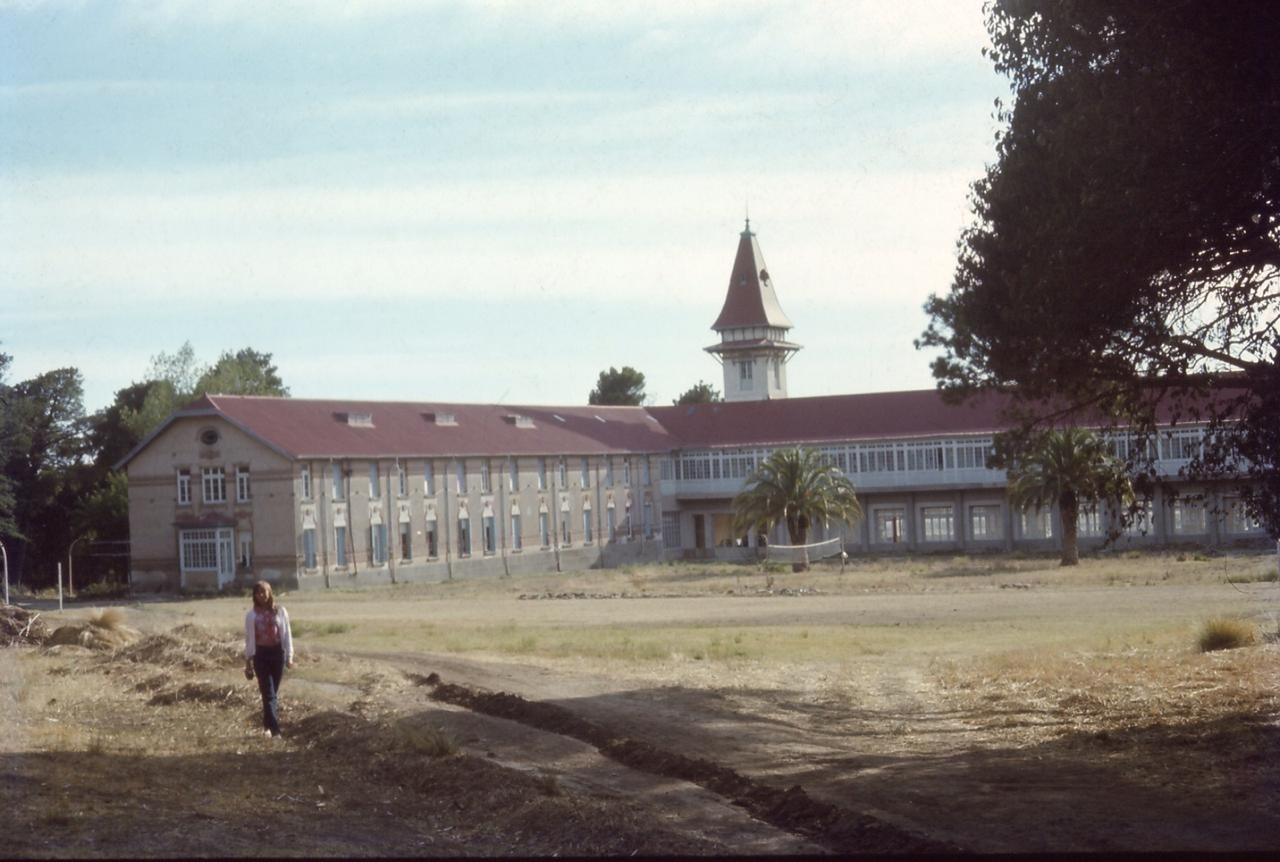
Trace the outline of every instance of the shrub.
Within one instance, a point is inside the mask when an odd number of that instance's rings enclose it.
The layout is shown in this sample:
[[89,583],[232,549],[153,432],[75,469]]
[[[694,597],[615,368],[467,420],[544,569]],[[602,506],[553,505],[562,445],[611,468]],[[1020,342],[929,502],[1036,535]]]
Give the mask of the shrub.
[[119,608],[110,607],[99,610],[94,610],[91,615],[89,622],[91,626],[106,630],[114,630],[120,627],[123,623],[123,615]]
[[1201,652],[1206,652],[1239,648],[1256,644],[1258,640],[1258,629],[1251,621],[1234,618],[1212,618],[1205,623],[1200,633],[1198,642]]
[[435,758],[444,757],[456,754],[459,749],[457,741],[441,728],[418,721],[402,720],[396,726],[396,735],[403,746],[411,751]]

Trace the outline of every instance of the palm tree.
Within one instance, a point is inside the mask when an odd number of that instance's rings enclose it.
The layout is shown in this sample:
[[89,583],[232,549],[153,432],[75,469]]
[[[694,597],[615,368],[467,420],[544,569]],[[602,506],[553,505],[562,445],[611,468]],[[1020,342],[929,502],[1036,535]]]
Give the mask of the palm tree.
[[[785,521],[792,545],[804,545],[814,519],[828,521],[833,519],[855,524],[863,514],[852,482],[815,450],[806,448],[777,449],[746,479],[746,487],[733,500],[736,531],[767,527]],[[808,570],[807,559],[793,563],[793,571]]]
[[1034,441],[1023,456],[1017,459],[1008,472],[1008,490],[1011,503],[1025,510],[1034,507],[1037,511],[1058,504],[1062,528],[1062,567],[1079,563],[1078,539],[1078,517],[1081,504],[1105,501],[1129,503],[1133,497],[1132,485],[1122,462],[1110,452],[1106,443],[1090,432],[1076,427],[1050,430]]

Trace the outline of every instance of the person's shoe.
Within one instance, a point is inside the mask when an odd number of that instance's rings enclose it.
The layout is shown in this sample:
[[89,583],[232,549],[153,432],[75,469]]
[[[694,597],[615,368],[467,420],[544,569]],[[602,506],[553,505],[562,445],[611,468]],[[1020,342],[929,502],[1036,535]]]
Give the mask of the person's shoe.
[[264,731],[264,735],[269,738],[273,737],[273,732],[269,729],[265,729]]

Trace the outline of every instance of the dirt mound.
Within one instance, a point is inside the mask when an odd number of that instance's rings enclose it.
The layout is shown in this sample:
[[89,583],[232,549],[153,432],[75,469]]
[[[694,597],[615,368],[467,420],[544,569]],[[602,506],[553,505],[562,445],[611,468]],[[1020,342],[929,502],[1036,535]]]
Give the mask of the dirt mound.
[[105,627],[91,623],[62,626],[54,630],[45,641],[45,646],[79,646],[94,650],[107,651],[120,649],[136,641],[140,635],[139,631],[123,626]]
[[182,703],[203,703],[226,707],[245,707],[251,700],[243,687],[201,681],[184,684],[176,688],[161,690],[150,699],[149,706],[167,706]]
[[187,624],[173,629],[171,633],[161,633],[148,636],[118,651],[117,657],[131,662],[179,666],[190,671],[207,671],[236,664],[242,660],[242,654],[237,641],[220,636],[199,627]]
[[28,644],[35,645],[42,644],[48,637],[49,631],[46,625],[39,619],[40,615],[16,606],[0,606],[0,646],[12,646]]

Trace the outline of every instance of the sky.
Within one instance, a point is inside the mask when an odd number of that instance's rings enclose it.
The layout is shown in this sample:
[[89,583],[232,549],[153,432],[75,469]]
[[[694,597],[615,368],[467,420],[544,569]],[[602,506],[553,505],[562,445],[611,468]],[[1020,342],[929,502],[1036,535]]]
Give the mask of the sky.
[[701,349],[719,340],[710,329],[723,303],[739,235],[748,214],[799,351],[788,367],[790,396],[931,388],[930,355],[911,344],[928,324],[922,303],[950,287],[959,235],[972,220],[968,190],[994,159],[994,101],[1009,90],[985,58],[981,0],[581,2],[311,2],[219,0],[0,1],[0,351],[12,355],[9,383],[67,365],[82,371],[86,411],[107,407],[118,390],[146,378],[152,357],[191,344],[202,363],[245,346],[269,353],[296,397],[527,404],[584,404],[602,369],[629,365],[644,373],[650,403],[667,404],[701,380],[723,389],[720,365]]

